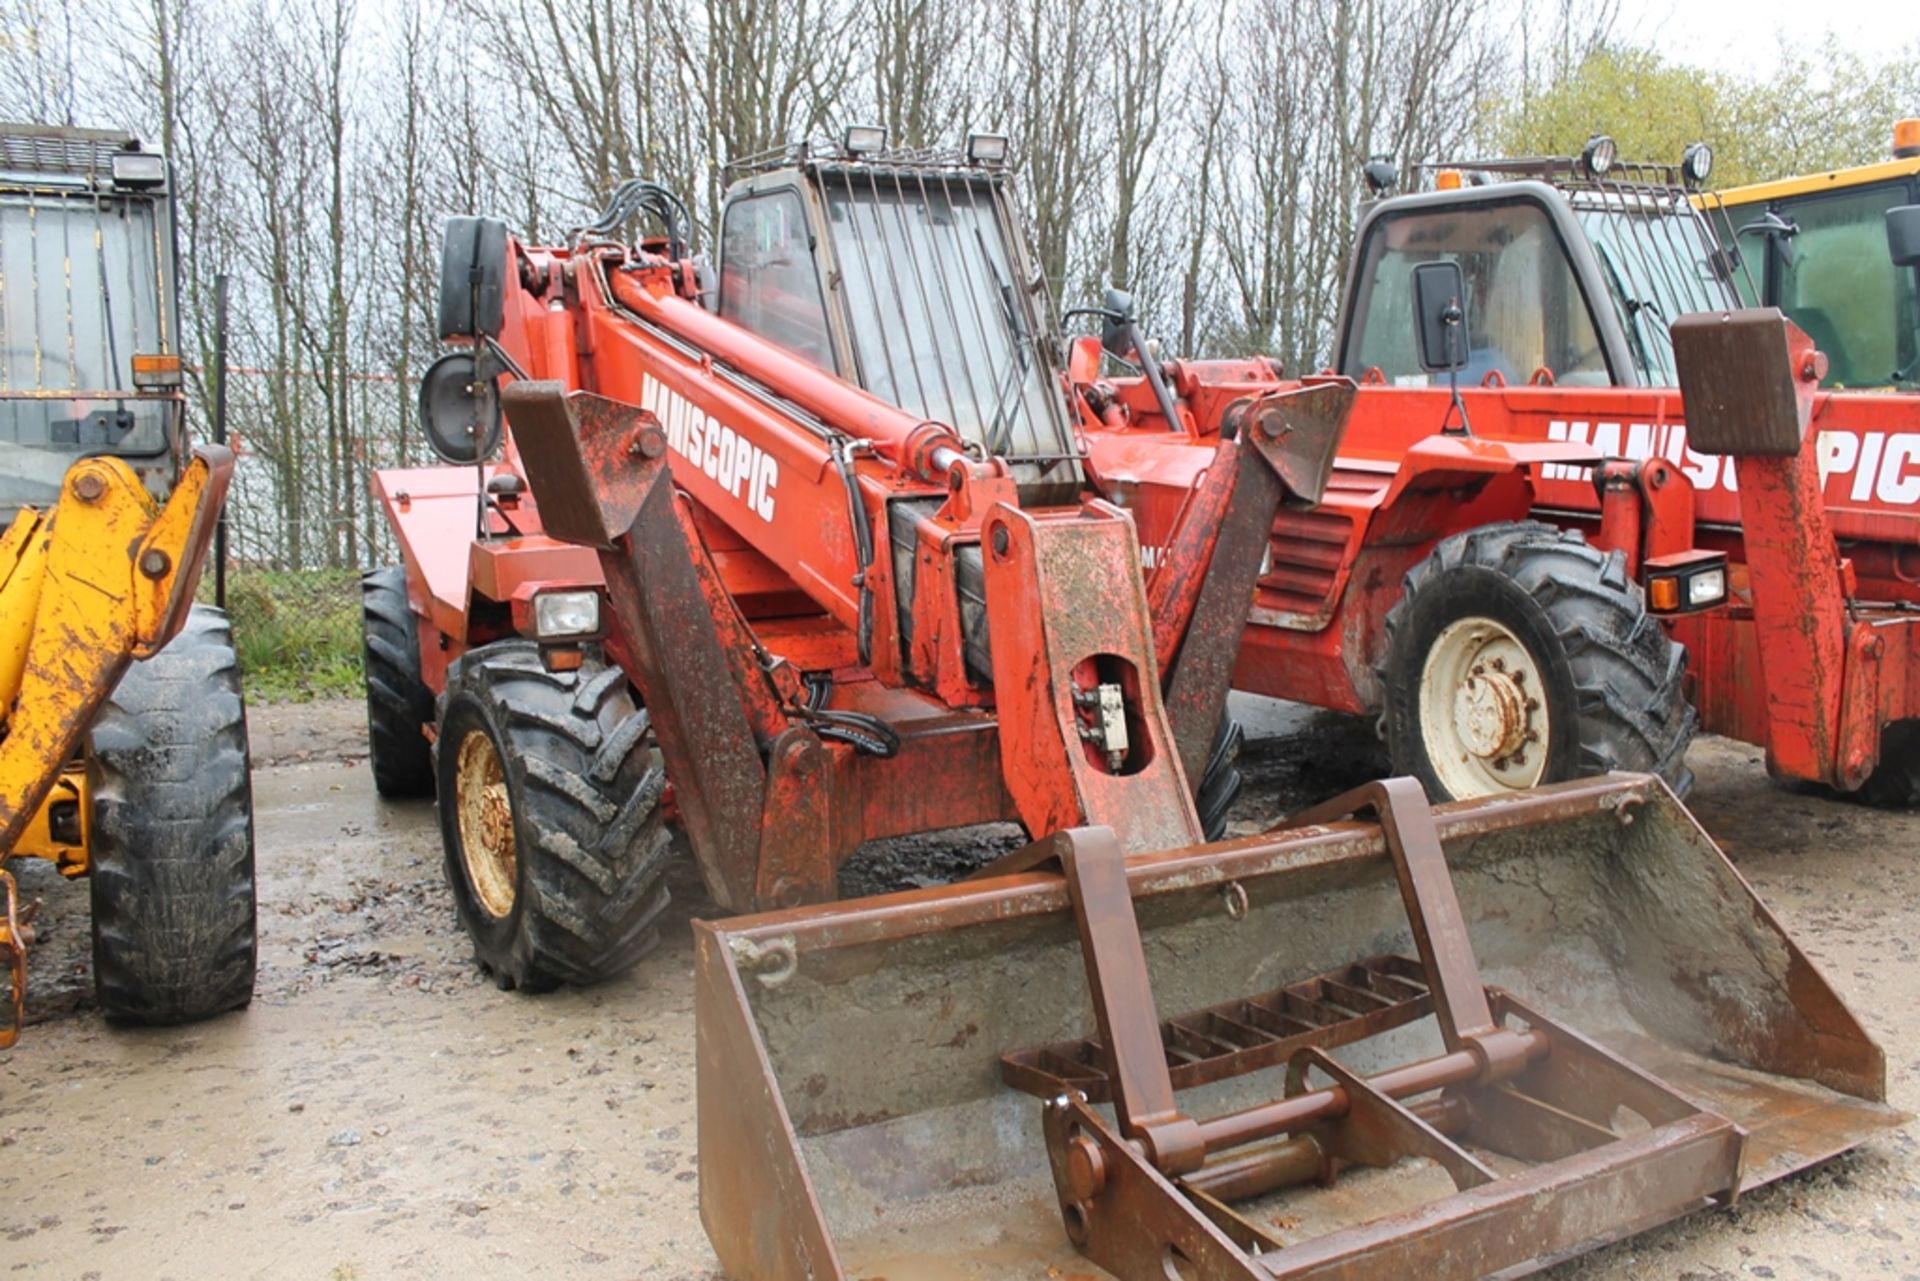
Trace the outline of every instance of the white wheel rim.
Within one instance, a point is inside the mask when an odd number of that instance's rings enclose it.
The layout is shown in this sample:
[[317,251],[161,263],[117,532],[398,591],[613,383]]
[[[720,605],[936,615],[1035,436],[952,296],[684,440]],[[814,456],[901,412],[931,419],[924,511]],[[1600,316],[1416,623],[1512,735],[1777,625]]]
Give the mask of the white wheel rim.
[[1448,625],[1429,649],[1421,674],[1418,711],[1426,754],[1438,779],[1455,799],[1499,794],[1537,786],[1545,772],[1551,727],[1539,665],[1511,630],[1491,618],[1471,616]]

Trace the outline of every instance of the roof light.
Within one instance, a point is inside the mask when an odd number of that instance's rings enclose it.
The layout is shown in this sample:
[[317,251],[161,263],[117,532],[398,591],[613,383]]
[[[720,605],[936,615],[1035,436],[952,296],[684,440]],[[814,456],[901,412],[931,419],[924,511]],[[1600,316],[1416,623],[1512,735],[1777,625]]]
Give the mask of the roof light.
[[1893,130],[1893,156],[1898,159],[1912,158],[1920,155],[1920,118],[1910,118],[1897,121]]
[[166,166],[164,157],[157,153],[134,150],[125,150],[114,153],[111,163],[112,180],[115,186],[136,189],[154,188],[164,184],[166,177]]
[[1398,175],[1397,168],[1390,156],[1384,155],[1372,156],[1363,169],[1363,175],[1370,191],[1376,195],[1383,195],[1397,185]]
[[879,152],[887,146],[887,131],[884,126],[872,125],[848,125],[843,134],[843,148],[850,155],[864,155]]
[[1696,186],[1704,184],[1711,173],[1714,157],[1712,149],[1707,143],[1697,142],[1687,145],[1684,150],[1681,165],[1682,176],[1688,184]]
[[1002,134],[974,133],[967,137],[966,154],[968,161],[979,164],[997,166],[1006,164],[1009,153],[1009,138]]
[[1456,169],[1442,169],[1435,174],[1435,189],[1439,191],[1451,191],[1461,189],[1464,185],[1464,178],[1462,172]]
[[1594,134],[1583,149],[1580,159],[1583,169],[1592,177],[1604,177],[1612,168],[1617,157],[1617,145],[1611,137],[1603,134]]

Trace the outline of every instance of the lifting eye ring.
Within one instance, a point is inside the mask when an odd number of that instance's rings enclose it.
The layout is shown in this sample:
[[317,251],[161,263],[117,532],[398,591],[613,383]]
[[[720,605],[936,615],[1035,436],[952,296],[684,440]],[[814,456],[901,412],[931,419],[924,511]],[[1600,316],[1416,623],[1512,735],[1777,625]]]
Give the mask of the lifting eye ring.
[[1237,921],[1245,919],[1249,911],[1249,900],[1244,887],[1240,881],[1234,879],[1221,887],[1221,894],[1226,912],[1230,919]]

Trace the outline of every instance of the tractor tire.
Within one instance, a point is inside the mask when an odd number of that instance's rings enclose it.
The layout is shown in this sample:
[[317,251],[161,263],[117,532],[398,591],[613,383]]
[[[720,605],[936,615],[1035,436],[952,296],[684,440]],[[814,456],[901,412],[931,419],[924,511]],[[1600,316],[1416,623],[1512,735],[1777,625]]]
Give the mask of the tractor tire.
[[95,718],[88,753],[92,938],[96,996],[105,1014],[119,1021],[177,1025],[246,1006],[252,998],[257,961],[254,839],[248,736],[238,668],[226,616],[216,609],[195,605],[178,636],[150,660],[133,663]]
[[1880,761],[1874,771],[1854,795],[1862,802],[1876,807],[1905,809],[1920,807],[1920,720],[1906,719],[1890,723],[1882,732]]
[[515,639],[484,646],[462,657],[450,670],[434,753],[446,871],[462,924],[474,942],[476,958],[501,988],[537,992],[604,981],[632,967],[658,941],[657,922],[670,897],[663,879],[675,848],[661,805],[666,779],[645,708],[636,708],[622,671],[592,658],[577,671],[548,671],[533,643]]
[[1590,547],[1579,534],[1534,521],[1490,525],[1451,536],[1405,576],[1402,597],[1386,618],[1383,728],[1396,772],[1415,775],[1436,801],[1502,794],[1531,786],[1620,770],[1658,774],[1681,796],[1692,786],[1685,758],[1698,718],[1684,691],[1685,651],[1647,611],[1641,590],[1627,575],[1623,556]]
[[379,795],[391,799],[423,798],[434,794],[434,770],[430,743],[424,731],[434,718],[434,696],[422,679],[416,619],[408,603],[405,572],[401,566],[387,566],[362,577],[363,635],[363,669],[365,674],[371,772]]
[[1242,789],[1244,779],[1236,764],[1244,741],[1244,727],[1229,715],[1223,715],[1209,752],[1207,763],[1195,795],[1195,802],[1205,839],[1212,843],[1225,837],[1229,811]]

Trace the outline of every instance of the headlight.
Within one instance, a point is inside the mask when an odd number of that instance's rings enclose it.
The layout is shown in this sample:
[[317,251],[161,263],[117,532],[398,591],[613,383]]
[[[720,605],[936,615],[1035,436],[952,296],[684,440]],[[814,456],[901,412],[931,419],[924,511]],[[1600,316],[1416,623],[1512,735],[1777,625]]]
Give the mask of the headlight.
[[545,640],[585,636],[598,633],[600,629],[600,597],[598,592],[590,590],[542,592],[533,598],[536,638]]
[[1697,607],[1718,602],[1726,597],[1726,574],[1723,568],[1698,573],[1687,581],[1689,606]]
[[1648,559],[1643,568],[1648,604],[1655,613],[1674,614],[1710,608],[1724,603],[1728,596],[1728,571],[1725,554],[1697,549]]

